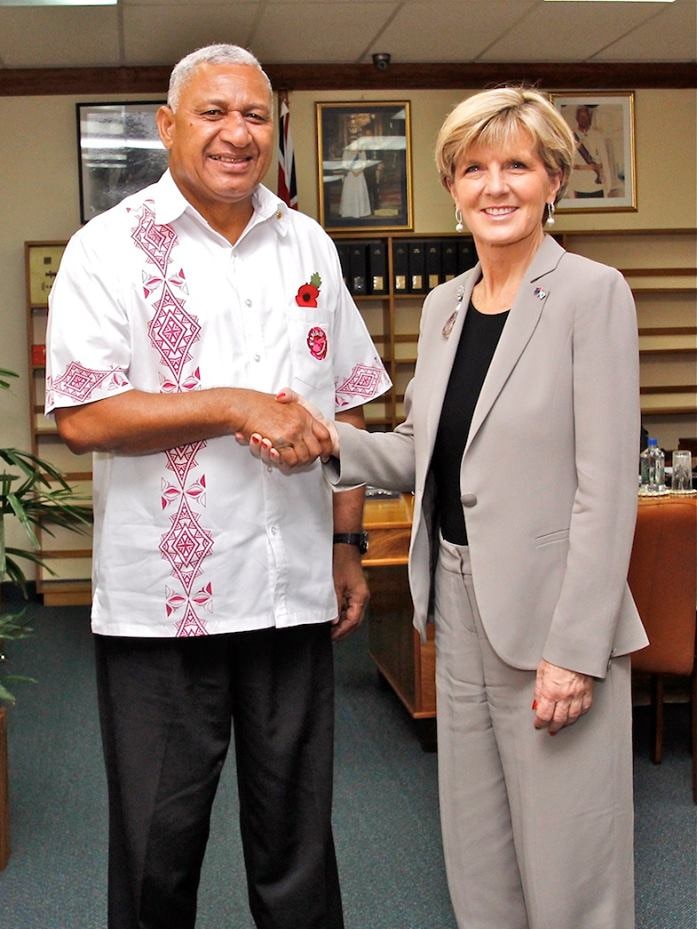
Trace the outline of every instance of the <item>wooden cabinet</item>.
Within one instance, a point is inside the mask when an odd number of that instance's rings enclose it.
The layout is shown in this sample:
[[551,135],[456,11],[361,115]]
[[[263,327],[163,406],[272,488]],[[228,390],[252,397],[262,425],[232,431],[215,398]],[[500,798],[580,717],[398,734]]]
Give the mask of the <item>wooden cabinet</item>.
[[[59,266],[66,243],[61,241],[34,241],[25,243],[27,346],[29,385],[29,409],[32,452],[61,470],[78,495],[91,499],[91,454],[76,456],[70,452],[61,440],[52,421],[44,417],[45,387],[45,347],[49,292]],[[90,603],[91,593],[91,534],[71,532],[58,528],[51,534],[46,531],[39,532],[40,554],[47,567],[37,567],[37,590],[47,605]]]
[[428,626],[428,640],[423,644],[412,624],[413,608],[408,585],[407,566],[414,498],[410,494],[386,499],[367,498],[363,523],[369,534],[369,550],[363,561],[371,593],[368,624],[368,648],[379,674],[397,695],[411,716],[420,726],[418,733],[426,749],[433,746],[433,730],[424,724],[436,716],[435,673],[435,647],[432,624]]

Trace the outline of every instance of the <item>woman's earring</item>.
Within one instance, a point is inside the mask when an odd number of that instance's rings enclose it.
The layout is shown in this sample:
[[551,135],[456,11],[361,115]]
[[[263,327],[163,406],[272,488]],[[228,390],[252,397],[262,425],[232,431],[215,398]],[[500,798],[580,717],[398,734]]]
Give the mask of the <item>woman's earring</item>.
[[464,227],[462,215],[460,210],[457,206],[455,209],[455,216],[456,222],[455,229],[457,233],[461,233],[464,231]]
[[555,206],[553,202],[545,204],[547,208],[547,212],[546,225],[554,225],[555,223],[554,215],[555,211]]

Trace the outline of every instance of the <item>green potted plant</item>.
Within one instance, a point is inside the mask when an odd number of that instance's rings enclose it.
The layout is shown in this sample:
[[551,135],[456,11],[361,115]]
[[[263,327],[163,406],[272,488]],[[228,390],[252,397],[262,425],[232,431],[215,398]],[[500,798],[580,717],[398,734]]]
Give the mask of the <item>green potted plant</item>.
[[[52,535],[52,527],[62,527],[77,531],[84,530],[91,521],[91,507],[81,503],[61,472],[48,462],[32,453],[14,448],[0,448],[0,583],[5,582],[19,589],[24,597],[28,597],[27,580],[23,565],[30,564],[39,565],[50,571],[37,551],[39,544],[36,532],[39,528]],[[14,703],[14,697],[6,684],[27,679],[8,674],[3,656],[2,641],[24,638],[32,632],[26,625],[24,611],[8,612],[0,609],[0,712],[3,703]],[[23,548],[6,545],[6,519],[16,519],[23,530],[29,544]],[[17,377],[16,373],[0,368],[0,390],[8,390],[11,386],[11,379]]]

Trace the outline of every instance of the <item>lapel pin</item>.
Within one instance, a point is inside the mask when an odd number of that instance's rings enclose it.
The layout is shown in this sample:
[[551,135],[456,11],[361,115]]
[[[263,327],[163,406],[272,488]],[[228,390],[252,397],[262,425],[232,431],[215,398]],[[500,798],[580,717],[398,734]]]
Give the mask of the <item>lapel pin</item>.
[[457,301],[455,309],[448,318],[442,329],[442,335],[446,340],[450,337],[458,316],[464,297],[464,287],[459,287],[457,291]]
[[534,291],[535,296],[537,296],[539,300],[544,300],[547,296],[547,292],[543,289],[539,287],[537,287]]

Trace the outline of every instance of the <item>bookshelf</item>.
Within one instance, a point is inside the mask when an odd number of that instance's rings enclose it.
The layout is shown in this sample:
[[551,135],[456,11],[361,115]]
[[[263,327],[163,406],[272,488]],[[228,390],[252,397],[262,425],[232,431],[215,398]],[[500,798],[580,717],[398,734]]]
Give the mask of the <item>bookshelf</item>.
[[[91,499],[91,454],[76,456],[68,450],[50,421],[43,416],[45,393],[45,348],[49,293],[65,247],[65,241],[27,241],[25,246],[27,334],[27,350],[29,385],[29,415],[32,452],[59,468],[80,497]],[[37,565],[36,587],[46,605],[89,604],[91,597],[91,534],[88,526],[85,533],[74,533],[56,527],[51,535],[45,531],[38,531],[39,553],[49,570]]]

